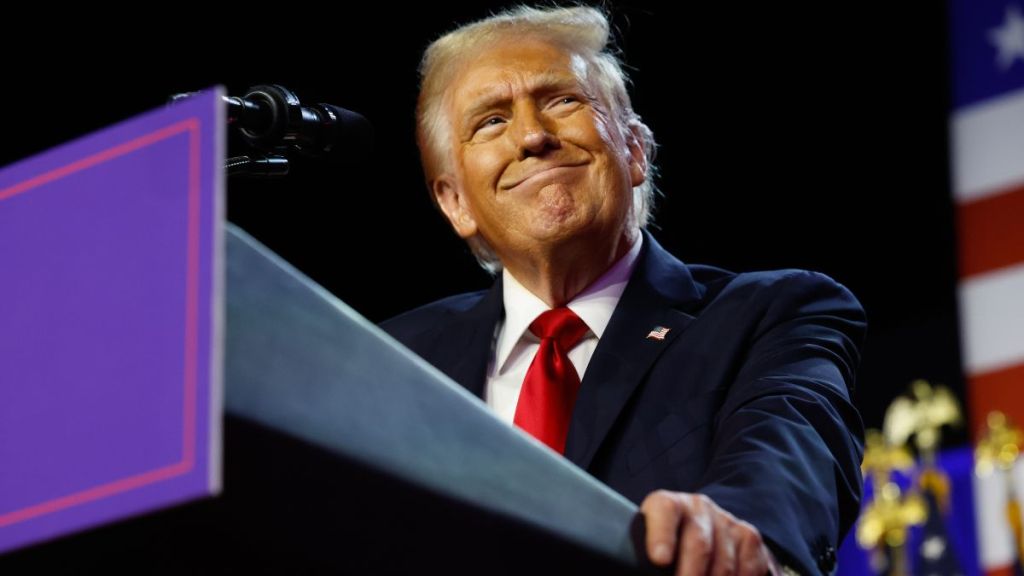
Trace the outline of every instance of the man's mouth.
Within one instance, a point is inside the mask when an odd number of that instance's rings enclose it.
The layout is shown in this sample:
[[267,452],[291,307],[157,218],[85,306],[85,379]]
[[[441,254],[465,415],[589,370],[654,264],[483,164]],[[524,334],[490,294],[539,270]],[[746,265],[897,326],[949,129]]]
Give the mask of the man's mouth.
[[568,172],[585,164],[581,162],[576,162],[572,163],[550,164],[538,166],[529,170],[525,173],[516,177],[508,183],[501,183],[500,186],[503,190],[510,190],[528,182],[541,178],[557,176],[564,172]]

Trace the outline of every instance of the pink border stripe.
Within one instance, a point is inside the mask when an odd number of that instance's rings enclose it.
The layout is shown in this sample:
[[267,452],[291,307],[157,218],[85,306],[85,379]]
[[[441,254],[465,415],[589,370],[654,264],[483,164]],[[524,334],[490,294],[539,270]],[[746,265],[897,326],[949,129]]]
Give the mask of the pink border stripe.
[[188,130],[198,129],[198,121],[195,117],[177,123],[74,162],[9,187],[0,191],[0,200],[4,200],[47,183],[60,179],[74,173],[121,156]]
[[182,463],[190,470],[194,464],[195,428],[195,414],[198,343],[198,309],[200,241],[200,134],[197,120],[193,118],[188,120],[190,150],[189,161],[188,236],[186,282],[186,306],[184,356],[185,375],[184,398]]
[[170,466],[118,480],[70,495],[58,498],[12,512],[0,517],[0,527],[2,527],[78,505],[108,497],[129,490],[184,474],[191,468],[191,464],[180,462]]
[[111,496],[188,473],[194,466],[195,458],[198,334],[198,319],[200,204],[200,122],[194,117],[176,123],[9,187],[0,191],[1,201],[99,164],[116,158],[187,131],[189,135],[189,171],[186,290],[185,346],[184,361],[185,369],[184,390],[182,458],[174,464],[111,482],[0,515],[0,528],[36,517]]

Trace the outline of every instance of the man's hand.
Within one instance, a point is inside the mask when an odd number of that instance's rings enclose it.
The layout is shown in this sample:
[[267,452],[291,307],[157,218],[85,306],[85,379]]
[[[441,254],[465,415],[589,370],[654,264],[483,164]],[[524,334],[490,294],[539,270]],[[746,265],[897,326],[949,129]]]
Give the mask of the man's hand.
[[645,518],[647,555],[655,565],[667,566],[677,561],[676,574],[682,576],[754,576],[777,575],[781,573],[775,558],[765,545],[758,530],[752,525],[735,517],[719,507],[706,495],[659,490],[648,495],[640,507]]

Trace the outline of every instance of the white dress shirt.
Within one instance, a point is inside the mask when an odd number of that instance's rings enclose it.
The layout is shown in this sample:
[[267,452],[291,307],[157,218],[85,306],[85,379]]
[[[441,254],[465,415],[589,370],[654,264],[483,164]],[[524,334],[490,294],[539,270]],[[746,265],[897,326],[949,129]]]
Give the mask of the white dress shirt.
[[[505,318],[496,327],[485,387],[485,401],[503,421],[513,423],[518,397],[528,369],[539,347],[540,340],[527,328],[542,313],[550,309],[545,302],[529,291],[505,269],[503,273],[503,295]],[[568,353],[581,381],[599,340],[603,334],[632,274],[643,240],[640,234],[630,250],[607,271],[566,305],[583,320],[590,329],[581,342]]]

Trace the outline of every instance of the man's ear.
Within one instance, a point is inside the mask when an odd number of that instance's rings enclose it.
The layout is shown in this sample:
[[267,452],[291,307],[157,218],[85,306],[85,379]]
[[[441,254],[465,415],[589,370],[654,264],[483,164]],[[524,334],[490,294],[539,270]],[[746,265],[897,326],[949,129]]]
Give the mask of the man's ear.
[[640,186],[646,180],[647,170],[647,158],[644,147],[644,140],[641,135],[639,126],[631,125],[627,137],[627,145],[630,156],[629,167],[632,187]]
[[458,235],[465,240],[477,234],[477,225],[469,208],[466,197],[453,177],[448,174],[442,174],[431,183],[431,190],[438,205],[449,221]]

